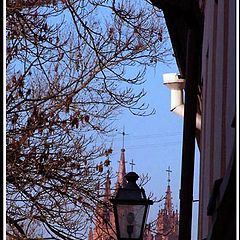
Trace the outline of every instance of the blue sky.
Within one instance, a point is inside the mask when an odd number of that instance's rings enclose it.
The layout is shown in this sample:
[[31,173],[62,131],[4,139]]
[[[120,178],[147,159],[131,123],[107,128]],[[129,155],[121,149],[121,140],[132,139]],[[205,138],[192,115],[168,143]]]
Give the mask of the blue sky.
[[[183,119],[170,111],[170,92],[168,88],[163,85],[162,75],[165,73],[178,73],[176,64],[172,64],[170,67],[163,64],[159,63],[157,67],[148,71],[146,75],[147,80],[143,87],[147,93],[145,98],[145,102],[150,104],[150,108],[155,108],[156,112],[154,115],[146,117],[133,116],[127,111],[120,115],[115,123],[121,132],[124,125],[126,134],[125,139],[126,159],[128,162],[126,165],[127,171],[131,171],[131,165],[128,163],[133,160],[135,164],[134,171],[140,174],[147,174],[152,178],[144,187],[147,194],[153,193],[158,199],[165,194],[167,183],[167,170],[169,165],[172,171],[171,178],[171,185],[173,200],[173,207],[179,209],[179,195],[181,172],[181,160],[183,123]],[[111,158],[113,169],[117,171],[118,167],[118,162],[120,155],[120,150],[122,146],[122,136],[120,134],[113,139],[113,147],[114,153]],[[197,239],[197,207],[198,203],[194,203],[193,213],[194,215],[192,239]],[[164,202],[156,203],[151,207],[148,220],[154,220],[160,207]],[[198,199],[198,181],[195,181],[194,192],[194,199]],[[196,154],[196,173],[198,172],[199,154],[197,149]],[[199,176],[195,174],[195,180]]]

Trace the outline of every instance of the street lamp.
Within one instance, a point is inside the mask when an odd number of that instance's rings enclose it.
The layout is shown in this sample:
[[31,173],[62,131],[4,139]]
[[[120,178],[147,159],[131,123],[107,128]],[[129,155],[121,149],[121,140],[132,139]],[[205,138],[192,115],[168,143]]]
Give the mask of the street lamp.
[[126,176],[127,183],[126,187],[119,189],[115,197],[110,200],[113,205],[115,220],[117,235],[118,240],[136,239],[141,240],[143,239],[143,233],[145,224],[147,217],[149,206],[153,204],[153,201],[146,198],[146,195],[144,189],[139,187],[136,182],[139,177],[135,172],[129,172]]

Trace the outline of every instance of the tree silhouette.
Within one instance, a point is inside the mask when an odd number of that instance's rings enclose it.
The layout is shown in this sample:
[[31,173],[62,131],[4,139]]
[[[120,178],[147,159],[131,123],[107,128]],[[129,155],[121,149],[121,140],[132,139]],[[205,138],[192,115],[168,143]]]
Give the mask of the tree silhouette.
[[[168,62],[169,51],[164,34],[165,30],[161,13],[140,1],[122,0],[118,1],[96,0],[54,0],[7,0],[6,7],[6,154],[7,158],[6,171],[6,199],[7,233],[8,239],[86,239],[89,223],[92,218],[96,204],[100,201],[97,190],[100,183],[104,181],[105,170],[109,165],[109,157],[113,150],[104,144],[109,134],[113,129],[111,124],[122,109],[126,108],[134,114],[147,115],[152,113],[142,100],[146,93],[137,86],[145,82],[144,75],[147,67],[155,66],[157,62]],[[107,159],[99,163],[99,159]]]

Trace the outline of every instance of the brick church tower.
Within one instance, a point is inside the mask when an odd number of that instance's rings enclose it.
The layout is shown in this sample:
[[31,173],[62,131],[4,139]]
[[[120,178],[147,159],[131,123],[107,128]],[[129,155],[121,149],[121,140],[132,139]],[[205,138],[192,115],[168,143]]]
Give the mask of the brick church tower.
[[103,201],[97,207],[95,216],[96,220],[94,229],[90,229],[89,233],[88,240],[106,240],[117,239],[115,232],[115,222],[114,218],[113,209],[109,206],[111,206],[109,201],[110,197],[114,195],[117,190],[121,187],[125,187],[127,183],[126,178],[125,180],[126,170],[125,163],[126,165],[125,156],[125,152],[124,145],[121,150],[121,154],[120,158],[119,165],[117,180],[115,189],[116,189],[114,193],[111,192],[111,181],[108,173],[107,175],[105,185],[105,192]]
[[[115,192],[111,193],[111,181],[108,173],[106,177],[105,188],[105,193],[102,202],[98,205],[96,209],[94,229],[90,229],[88,237],[88,240],[108,240],[117,239],[115,232],[115,222],[114,217],[113,210],[109,201],[110,197],[113,196],[120,187],[125,187],[127,183],[125,177],[126,173],[125,148],[124,150],[124,143],[121,152],[117,180],[115,188]],[[165,198],[164,208],[159,210],[155,226],[152,226],[152,224],[146,224],[143,240],[178,240],[178,211],[173,209],[172,202],[172,197],[170,185],[170,174],[171,170],[168,167],[168,183]]]

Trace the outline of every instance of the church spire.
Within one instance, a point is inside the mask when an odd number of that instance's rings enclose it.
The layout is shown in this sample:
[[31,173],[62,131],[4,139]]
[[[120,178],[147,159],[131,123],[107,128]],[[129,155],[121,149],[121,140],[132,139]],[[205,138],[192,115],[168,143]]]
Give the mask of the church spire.
[[123,129],[123,133],[122,131],[123,139],[123,143],[121,151],[121,155],[120,157],[118,173],[117,182],[117,186],[116,186],[117,188],[121,187],[125,187],[127,183],[126,178],[125,180],[126,171],[125,162],[126,164],[125,157],[125,153],[124,142],[124,138],[126,134],[124,130],[124,127]]
[[167,170],[168,177],[167,182],[168,182],[167,189],[165,197],[165,200],[164,207],[160,209],[158,215],[156,225],[156,231],[155,240],[164,240],[162,239],[169,240],[177,240],[178,238],[178,223],[179,225],[178,218],[178,210],[174,211],[172,203],[172,194],[170,186],[170,180],[171,182],[170,176],[171,170],[169,166]]
[[170,174],[172,171],[171,172],[170,168],[169,166],[167,170],[166,170],[168,174],[168,184],[166,193],[165,202],[165,206],[164,208],[167,214],[171,214],[173,210],[172,205],[172,199],[170,185]]

